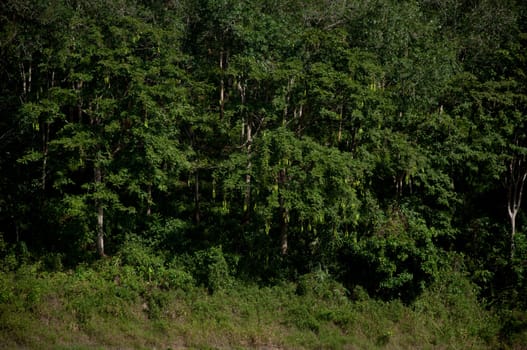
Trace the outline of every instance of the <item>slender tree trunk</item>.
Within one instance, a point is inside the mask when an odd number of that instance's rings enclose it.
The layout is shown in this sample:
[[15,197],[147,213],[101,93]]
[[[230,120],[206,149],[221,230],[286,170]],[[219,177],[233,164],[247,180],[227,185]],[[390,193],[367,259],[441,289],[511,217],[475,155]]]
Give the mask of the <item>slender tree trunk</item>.
[[523,163],[521,158],[514,158],[509,164],[509,175],[510,177],[508,185],[508,214],[511,225],[511,241],[510,256],[513,260],[515,253],[516,218],[519,211],[521,204],[524,186],[527,176],[527,170],[522,168]]
[[223,50],[221,50],[220,53],[219,61],[220,73],[221,77],[220,78],[220,102],[219,100],[220,106],[220,119],[222,119],[223,121],[224,115],[225,93],[224,73],[225,65],[225,55]]
[[246,184],[244,203],[244,208],[246,215],[246,221],[248,220],[248,216],[249,210],[251,203],[251,176],[250,171],[251,173],[252,163],[250,158],[251,156],[252,130],[251,123],[247,123],[247,163],[246,168],[247,172],[245,178],[245,186]]
[[358,130],[361,130],[361,126],[359,123],[354,129],[352,135],[351,143],[350,144],[348,140],[347,143],[347,145],[349,145],[350,152],[354,155],[357,147],[358,141],[357,135],[360,131]]
[[280,213],[281,217],[280,230],[280,240],[281,244],[280,246],[282,255],[287,255],[288,249],[288,219],[289,213],[288,209],[284,208],[283,203],[281,204]]
[[[511,242],[510,251],[510,255],[511,259],[514,258],[515,250],[515,246],[516,224],[516,217],[519,210],[519,203],[515,203],[515,200],[513,199],[509,196],[508,205],[508,213],[510,221],[511,229],[511,234],[510,238]],[[512,193],[511,189],[509,189],[509,193]]]
[[21,77],[22,79],[22,84],[23,94],[24,96],[31,92],[32,76],[32,65],[30,61],[29,66],[27,72],[26,71],[24,63],[23,62],[19,64]]
[[297,127],[296,130],[297,135],[301,135],[304,128],[305,128],[302,123],[302,119],[304,111],[303,110],[303,106],[301,103],[299,107],[294,109],[293,116],[294,119],[298,121]]
[[287,119],[289,111],[289,107],[291,96],[291,91],[294,84],[295,80],[296,79],[292,78],[288,81],[287,90],[285,96],[285,104],[283,112],[283,115],[282,126],[285,126],[287,123]]
[[343,106],[341,105],[339,109],[340,109],[340,113],[339,126],[337,136],[337,141],[339,145],[340,143],[342,138],[343,122]]
[[24,95],[28,94],[27,93],[27,85],[25,68],[23,63],[19,63],[20,73],[22,80],[22,90]]
[[32,64],[30,63],[28,70],[28,92],[31,92],[32,82]]
[[[508,213],[510,221],[511,227],[511,235],[510,239],[511,241],[510,252],[510,256],[512,260],[514,258],[515,250],[515,245],[516,223],[516,218],[518,210],[518,209],[515,204],[513,198],[512,200],[510,195],[509,194],[508,207]],[[511,193],[511,189],[509,187],[509,193]]]
[[[244,223],[248,223],[250,215],[251,195],[251,180],[252,182],[251,171],[252,166],[251,157],[253,135],[252,124],[250,118],[244,110],[242,113],[243,120],[242,133],[242,142],[245,143],[247,158],[245,181],[244,210]],[[239,81],[237,85],[240,95],[241,101],[241,105],[245,107],[246,101],[246,91],[247,87],[246,84]]]
[[511,223],[511,242],[510,253],[511,259],[514,258],[515,250],[515,244],[516,224],[516,217],[517,211],[512,211],[514,212],[509,211],[509,216]]
[[149,216],[151,215],[152,211],[151,204],[152,206],[152,185],[150,184],[148,184],[147,189],[148,196],[147,203],[147,210],[146,215]]
[[[73,89],[77,91],[79,96],[77,102],[77,107],[76,105],[77,111],[77,121],[78,123],[82,123],[82,114],[83,114],[82,110],[83,104],[83,100],[80,93],[82,89],[83,85],[83,81],[81,79],[81,81],[73,83]],[[91,124],[93,124],[97,121],[91,119]]]
[[194,183],[195,181],[194,188],[194,202],[195,206],[194,211],[195,220],[196,224],[200,223],[201,216],[200,209],[200,203],[199,182],[199,174],[198,170],[196,170],[194,176]]
[[46,188],[47,174],[47,167],[48,157],[49,145],[50,123],[45,121],[45,125],[42,137],[43,147],[42,173],[41,176],[41,187],[44,192]]
[[[49,147],[49,143],[50,131],[51,123],[47,121],[44,124],[44,131],[42,135],[43,160],[42,166],[41,185],[43,192],[46,188],[47,174],[47,167]],[[55,73],[53,70],[51,78],[51,88],[55,87]]]
[[[98,200],[96,200],[97,216],[97,232],[96,243],[97,251],[100,257],[105,257],[104,244],[104,209],[102,203]],[[102,170],[96,166],[94,170],[94,177],[96,188],[98,188],[102,183]]]
[[402,197],[403,189],[403,183],[405,175],[404,173],[398,173],[394,178],[395,185],[396,189],[396,198],[398,199]]
[[[286,255],[288,251],[288,231],[289,215],[289,211],[285,205],[285,201],[282,195],[279,193],[279,204],[280,208],[279,211],[280,219],[279,217],[280,223],[280,246],[282,255]],[[279,183],[279,187],[283,187],[286,182],[286,169],[284,168],[280,170],[279,175],[278,181]]]
[[247,123],[247,174],[245,174],[245,183],[246,187],[245,200],[245,205],[249,207],[251,200],[251,167],[252,169],[251,154],[252,132],[252,128],[250,123]]

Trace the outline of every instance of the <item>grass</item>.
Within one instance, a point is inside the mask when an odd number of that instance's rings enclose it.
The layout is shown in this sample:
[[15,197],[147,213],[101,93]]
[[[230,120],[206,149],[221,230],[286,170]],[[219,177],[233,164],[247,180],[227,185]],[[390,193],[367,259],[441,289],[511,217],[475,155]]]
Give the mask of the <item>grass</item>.
[[258,286],[233,280],[228,287],[211,292],[207,288],[188,285],[166,287],[162,284],[145,278],[128,266],[123,266],[117,261],[110,261],[100,266],[80,267],[73,271],[61,272],[42,272],[37,265],[24,266],[15,272],[0,272],[0,348],[13,349],[242,349],[489,349],[505,347],[498,343],[499,323],[497,318],[480,307],[469,283],[457,276],[430,288],[410,306],[404,305],[399,301],[384,302],[363,296],[353,302],[339,284],[312,273],[298,283],[290,283],[269,287]]

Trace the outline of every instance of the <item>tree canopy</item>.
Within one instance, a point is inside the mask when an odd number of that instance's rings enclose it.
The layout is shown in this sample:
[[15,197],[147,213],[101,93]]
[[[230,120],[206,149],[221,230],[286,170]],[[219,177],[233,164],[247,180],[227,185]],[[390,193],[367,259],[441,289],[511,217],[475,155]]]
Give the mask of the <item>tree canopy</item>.
[[265,283],[291,278],[323,266],[351,290],[358,285],[376,298],[412,300],[439,277],[437,271],[459,258],[463,271],[482,287],[482,295],[512,305],[527,307],[521,296],[527,289],[525,262],[527,258],[526,217],[522,200],[527,174],[526,5],[521,1],[359,0],[355,1],[237,0],[165,1],[5,0],[0,5],[0,244],[4,255],[24,244],[36,256],[56,252],[70,265],[118,253],[129,240],[139,239],[168,257],[220,246],[239,275]]

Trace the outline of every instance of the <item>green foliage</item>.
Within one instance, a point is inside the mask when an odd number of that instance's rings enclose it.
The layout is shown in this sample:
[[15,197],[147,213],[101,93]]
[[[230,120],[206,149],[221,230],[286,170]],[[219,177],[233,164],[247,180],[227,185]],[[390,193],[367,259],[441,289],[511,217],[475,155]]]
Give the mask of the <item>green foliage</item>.
[[348,269],[342,270],[346,286],[352,288],[357,284],[365,287],[369,293],[388,299],[394,298],[400,298],[406,301],[411,301],[421,293],[427,285],[438,279],[438,271],[441,265],[441,253],[433,243],[435,236],[435,231],[427,227],[425,223],[415,214],[404,209],[395,207],[388,218],[378,219],[372,235],[363,237],[355,235],[349,238],[342,247],[342,257],[350,264]]
[[288,348],[341,348],[347,346],[369,348],[384,346],[408,348],[419,346],[432,347],[443,346],[448,348],[475,346],[482,349],[495,347],[499,328],[498,319],[479,306],[476,299],[474,286],[458,273],[448,271],[440,283],[434,284],[421,295],[412,306],[406,306],[398,301],[385,302],[367,298],[352,302],[345,296],[343,287],[322,270],[302,276],[297,286],[290,283],[269,287],[261,287],[236,281],[212,295],[200,287],[183,292],[158,288],[150,281],[139,276],[130,266],[122,265],[118,258],[101,260],[92,266],[80,266],[73,271],[49,273],[39,272],[39,265],[28,265],[14,272],[0,274],[3,298],[5,289],[17,294],[0,303],[0,337],[5,345],[11,347],[67,348],[87,346],[95,342],[105,348],[126,346],[131,348],[162,347],[167,343],[190,347],[250,347],[278,346]]
[[[1,281],[9,285],[18,278],[21,288],[1,287],[0,300],[12,303],[12,308],[37,312],[50,290],[42,280],[67,281],[61,298],[76,300],[64,305],[87,333],[96,328],[97,316],[129,318],[125,303],[143,303],[145,313],[163,329],[175,293],[197,293],[196,284],[205,288],[211,299],[231,293],[237,285],[236,276],[264,285],[280,285],[297,281],[294,299],[325,300],[325,310],[299,303],[283,310],[288,325],[322,339],[317,347],[346,348],[341,332],[352,318],[329,307],[333,299],[345,308],[348,295],[380,315],[384,306],[396,313],[401,304],[438,296],[429,291],[444,277],[443,268],[451,263],[449,256],[460,256],[469,279],[478,285],[482,304],[503,308],[503,321],[512,331],[501,330],[504,338],[522,337],[526,287],[526,217],[522,198],[527,170],[526,7],[522,1],[361,0],[357,1],[238,0],[162,1],[48,1],[4,0],[0,5],[0,222]],[[372,340],[357,347],[389,347],[397,340],[388,321],[368,334]],[[452,303],[479,312],[471,300],[477,296],[445,290],[436,291],[452,297]],[[221,304],[207,307],[194,302],[193,307],[217,313],[214,323],[226,323]],[[464,335],[443,328],[449,346]],[[472,288],[455,275],[450,283],[461,291]],[[7,321],[11,333],[19,324],[15,317]],[[250,301],[242,312],[255,319]],[[100,299],[88,286],[101,284]],[[445,318],[456,318],[439,307]],[[369,297],[384,300],[376,305]]]
[[527,319],[526,314],[523,310],[515,309],[514,308],[510,310],[506,310],[502,317],[501,338],[502,336],[503,341],[508,347],[513,348],[518,344],[525,344],[527,337]]
[[[458,337],[464,333],[470,335],[477,335],[480,340],[491,345],[497,345],[500,324],[497,317],[493,317],[486,313],[478,301],[478,287],[472,283],[464,276],[450,267],[446,267],[440,274],[440,278],[420,297],[414,303],[413,307],[418,314],[433,315],[438,318],[450,320],[451,326],[441,329],[441,341],[449,341]],[[434,327],[441,327],[439,324]]]
[[233,273],[233,267],[228,264],[221,247],[213,247],[205,250],[196,251],[187,263],[190,264],[189,268],[196,278],[197,282],[209,290],[210,293],[221,291],[232,286],[233,282],[232,271]]
[[297,294],[331,302],[345,302],[349,294],[347,290],[340,284],[326,271],[319,269],[318,270],[302,276],[298,282],[297,287]]
[[158,287],[166,289],[178,289],[189,290],[194,284],[194,279],[191,273],[190,273],[179,264],[175,263],[167,263],[163,256],[157,252],[150,246],[136,238],[129,238],[120,250],[118,262],[123,265],[123,274],[127,276],[131,273],[144,280]]
[[121,249],[120,252],[120,257],[124,265],[135,267],[137,273],[143,278],[150,281],[164,265],[164,261],[162,255],[154,254],[153,250],[137,239],[128,239]]

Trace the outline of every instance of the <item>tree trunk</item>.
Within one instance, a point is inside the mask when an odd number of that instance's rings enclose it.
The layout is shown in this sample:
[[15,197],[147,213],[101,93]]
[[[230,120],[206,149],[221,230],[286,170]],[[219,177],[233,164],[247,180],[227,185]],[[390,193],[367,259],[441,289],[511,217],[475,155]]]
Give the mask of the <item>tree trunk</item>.
[[26,73],[25,65],[22,61],[22,63],[19,63],[20,68],[20,72],[22,80],[22,85],[23,95],[25,96],[29,93],[31,92],[32,76],[32,64],[30,61],[29,66],[27,71]]
[[398,173],[394,178],[395,185],[396,189],[396,198],[398,199],[402,197],[403,189],[403,183],[405,175],[404,173]]
[[219,62],[220,72],[220,101],[220,119],[223,120],[224,116],[225,92],[224,75],[225,64],[224,60],[226,59],[224,57],[225,55],[222,49],[220,52]]
[[195,206],[194,211],[195,223],[198,224],[200,223],[200,217],[201,219],[200,210],[200,204],[199,183],[199,174],[198,170],[196,170],[194,176],[195,176],[194,181],[195,182],[194,187],[194,202]]
[[[97,216],[97,232],[96,243],[97,251],[100,257],[105,257],[104,246],[104,209],[102,203],[98,200],[96,200]],[[94,177],[96,188],[100,186],[102,182],[102,171],[99,167],[95,167],[94,172]]]
[[[279,217],[280,223],[280,239],[281,247],[280,245],[282,255],[286,255],[288,250],[288,231],[289,215],[289,211],[285,205],[285,201],[282,195],[279,193],[279,203],[280,207],[279,211],[280,219]],[[280,170],[278,179],[279,187],[283,187],[286,182],[286,169],[284,168]]]
[[41,180],[41,185],[42,191],[45,191],[46,187],[46,177],[47,169],[48,151],[49,149],[48,144],[50,129],[50,123],[46,121],[44,130],[42,135],[43,151],[42,169]]
[[339,114],[340,118],[339,119],[339,125],[337,135],[337,144],[339,145],[342,139],[343,123],[343,114],[344,114],[343,110],[344,108],[342,104],[339,108],[340,113]]
[[248,221],[249,210],[251,203],[251,176],[250,171],[251,173],[252,163],[250,158],[251,156],[252,130],[250,123],[247,123],[247,163],[246,168],[247,172],[245,178],[245,186],[246,184],[244,203],[244,208],[246,219],[244,220]]
[[148,184],[147,189],[148,195],[148,199],[146,215],[149,216],[151,216],[152,212],[152,200],[153,202],[152,195],[152,185],[150,184]]
[[511,195],[513,191],[510,187],[509,189],[508,210],[508,211],[511,227],[511,235],[510,240],[511,238],[510,255],[511,259],[515,258],[514,257],[515,251],[515,246],[516,222],[516,218],[519,208],[519,206],[511,196]]
[[[250,215],[251,195],[251,170],[252,166],[251,157],[252,146],[253,136],[252,124],[250,118],[244,110],[242,114],[243,121],[242,132],[241,136],[246,148],[247,159],[245,181],[244,208],[244,217],[243,219],[244,223],[248,223]],[[241,105],[245,107],[246,99],[246,92],[247,88],[246,84],[239,81],[237,85],[240,95],[241,101]]]
[[[41,187],[44,192],[46,188],[47,174],[47,168],[49,148],[49,144],[50,132],[51,122],[45,120],[42,137],[43,159],[42,169],[41,182],[42,182]],[[55,87],[55,73],[53,70],[51,80],[51,88]]]
[[517,211],[513,212],[510,212],[509,210],[509,215],[511,223],[511,242],[510,255],[512,260],[514,258],[515,250],[515,244],[516,224],[516,217]]
[[515,246],[516,222],[516,217],[521,205],[523,190],[525,181],[527,178],[527,169],[522,169],[523,158],[513,158],[509,164],[509,177],[507,203],[508,204],[508,213],[511,225],[511,241],[510,256],[513,260],[515,253]]
[[281,253],[283,256],[287,255],[288,247],[287,224],[283,226],[283,231],[281,234]]
[[283,203],[283,199],[281,204],[280,211],[280,217],[281,215],[280,224],[280,229],[281,253],[283,256],[287,255],[288,249],[288,229],[289,213],[288,209],[284,207]]

